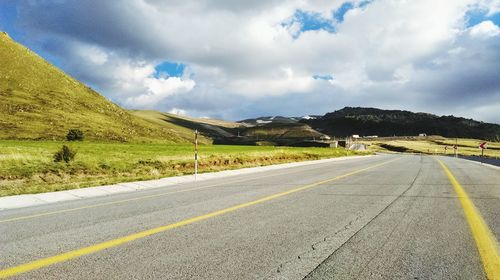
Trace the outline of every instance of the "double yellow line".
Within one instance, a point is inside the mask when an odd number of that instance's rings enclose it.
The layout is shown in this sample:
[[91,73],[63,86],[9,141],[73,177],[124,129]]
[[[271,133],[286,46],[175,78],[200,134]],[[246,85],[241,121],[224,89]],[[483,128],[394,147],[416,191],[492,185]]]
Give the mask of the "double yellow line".
[[205,220],[241,209],[272,200],[295,193],[309,189],[337,180],[371,169],[381,166],[400,159],[398,158],[374,165],[325,180],[306,185],[268,196],[252,201],[240,204],[227,208],[191,218],[179,222],[158,227],[100,243],[53,256],[37,260],[29,263],[23,264],[13,267],[0,270],[0,278],[5,278],[17,275],[76,258],[98,252],[110,248],[114,247],[156,234],[184,226]]
[[498,244],[495,237],[466,193],[455,177],[444,163],[438,159],[436,159],[444,170],[457,195],[465,215],[480,255],[484,270],[488,279],[493,280],[500,280],[500,252]]

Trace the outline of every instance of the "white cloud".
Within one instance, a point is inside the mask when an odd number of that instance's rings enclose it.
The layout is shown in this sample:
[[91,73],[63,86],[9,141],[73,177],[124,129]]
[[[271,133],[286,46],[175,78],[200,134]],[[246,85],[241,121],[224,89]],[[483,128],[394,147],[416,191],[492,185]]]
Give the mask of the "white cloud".
[[187,115],[187,111],[182,109],[177,108],[173,108],[167,112],[169,112],[169,113],[181,116],[185,116]]
[[476,37],[491,37],[500,35],[500,28],[491,21],[487,20],[489,21],[484,21],[470,28],[470,32],[471,36]]
[[[449,102],[434,102],[459,95],[462,100],[480,100],[475,106],[487,106],[500,109],[500,104],[487,101],[490,96],[498,96],[500,87],[488,77],[498,76],[500,67],[499,27],[489,20],[467,29],[467,11],[480,8],[492,16],[500,6],[500,0],[430,0],[408,1],[376,0],[360,9],[361,1],[354,1],[354,7],[345,14],[343,22],[335,25],[335,33],[320,30],[308,31],[296,36],[303,26],[297,21],[289,26],[282,26],[298,10],[317,13],[328,19],[346,0],[232,1],[228,0],[184,1],[143,0],[113,1],[68,0],[63,5],[48,1],[19,1],[19,19],[36,42],[45,42],[51,54],[60,58],[66,70],[78,78],[90,83],[118,103],[135,108],[154,108],[167,111],[177,107],[198,115],[238,118],[278,112],[289,115],[317,114],[347,105],[381,106],[425,111],[464,114],[461,107],[450,108]],[[183,77],[155,77],[155,66],[165,60],[187,64]],[[498,118],[477,109],[476,117],[500,122]],[[334,78],[327,82],[313,79],[316,74],[330,75]],[[49,46],[66,45],[66,51]]]
[[194,81],[189,79],[185,80],[177,77],[171,77],[167,78],[147,78],[143,80],[144,85],[146,92],[136,96],[130,97],[126,99],[126,103],[131,107],[136,108],[153,108],[161,101],[167,97],[177,93],[185,93],[191,91],[195,85]]
[[108,56],[106,52],[102,49],[96,46],[84,44],[78,44],[74,45],[74,50],[75,54],[79,55],[81,60],[87,60],[91,63],[97,65],[102,65],[108,61]]

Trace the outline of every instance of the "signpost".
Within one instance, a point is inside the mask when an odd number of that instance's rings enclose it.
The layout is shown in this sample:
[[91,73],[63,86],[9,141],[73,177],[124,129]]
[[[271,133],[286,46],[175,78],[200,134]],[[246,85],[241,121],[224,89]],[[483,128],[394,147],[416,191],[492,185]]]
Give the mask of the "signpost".
[[195,170],[194,171],[195,181],[197,180],[198,166],[198,130],[195,130],[194,151],[195,167],[194,165]]
[[479,146],[479,147],[481,150],[481,157],[484,157],[484,151],[487,147],[486,148],[487,142],[482,142]]
[[455,158],[459,157],[458,156],[458,138],[456,138],[455,145],[453,147],[455,155]]

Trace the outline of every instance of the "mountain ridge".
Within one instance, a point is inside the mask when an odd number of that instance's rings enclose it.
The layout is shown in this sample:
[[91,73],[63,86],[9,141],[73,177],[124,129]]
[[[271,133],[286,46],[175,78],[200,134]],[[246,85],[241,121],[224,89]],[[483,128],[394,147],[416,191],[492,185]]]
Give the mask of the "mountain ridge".
[[301,122],[308,124],[313,128],[332,136],[347,136],[355,134],[361,135],[394,136],[413,136],[421,134],[434,135],[438,135],[446,137],[471,138],[499,141],[500,135],[500,125],[461,117],[449,116],[438,116],[433,114],[420,112],[414,112],[403,110],[389,110],[367,107],[344,107],[342,109],[327,113],[319,118],[313,119],[302,119]]

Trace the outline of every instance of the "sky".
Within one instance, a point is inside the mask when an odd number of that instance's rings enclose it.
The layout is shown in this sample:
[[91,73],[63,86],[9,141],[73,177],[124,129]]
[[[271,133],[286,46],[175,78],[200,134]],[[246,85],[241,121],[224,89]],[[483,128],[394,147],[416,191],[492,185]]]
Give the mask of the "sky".
[[153,109],[198,117],[206,117],[236,120],[254,117],[279,115],[290,116],[319,115],[348,106],[376,107],[386,109],[399,109],[465,117],[500,124],[500,0],[352,0],[256,0],[252,1],[220,0],[126,0],[104,1],[80,0],[0,0],[0,29],[71,75],[87,84],[114,102],[129,109]]

